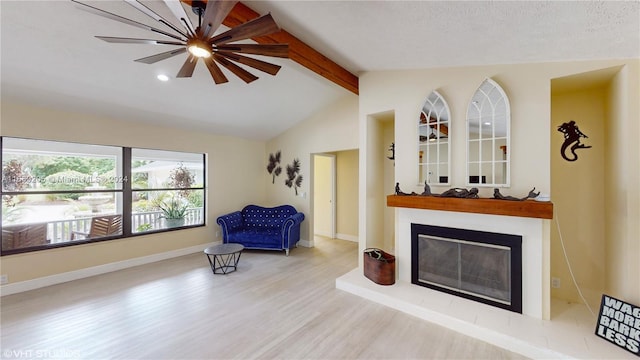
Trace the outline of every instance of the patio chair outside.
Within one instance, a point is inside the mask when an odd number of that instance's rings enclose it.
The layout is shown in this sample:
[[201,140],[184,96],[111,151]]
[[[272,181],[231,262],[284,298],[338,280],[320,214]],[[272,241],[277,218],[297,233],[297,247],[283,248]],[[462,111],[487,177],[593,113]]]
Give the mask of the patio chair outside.
[[79,231],[73,231],[71,235],[71,240],[102,237],[110,235],[118,234],[122,233],[122,215],[109,215],[107,216],[97,216],[92,218],[91,223],[90,230],[88,233]]
[[23,248],[48,244],[47,235],[47,223],[36,223],[34,224],[27,224],[4,226],[2,229],[2,250],[7,250],[19,248]]

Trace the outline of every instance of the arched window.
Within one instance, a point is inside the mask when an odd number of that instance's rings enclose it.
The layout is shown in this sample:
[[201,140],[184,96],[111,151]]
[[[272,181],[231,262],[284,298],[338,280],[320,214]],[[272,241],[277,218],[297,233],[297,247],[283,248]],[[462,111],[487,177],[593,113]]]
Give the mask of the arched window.
[[424,184],[425,180],[428,184],[445,185],[450,184],[450,122],[451,120],[449,107],[446,101],[437,91],[433,91],[427,98],[422,108],[418,123],[418,184]]
[[508,98],[502,88],[492,79],[485,79],[476,91],[469,104],[467,112],[467,185],[492,187],[496,186],[507,187],[510,183],[510,167],[509,163],[510,153],[510,106]]

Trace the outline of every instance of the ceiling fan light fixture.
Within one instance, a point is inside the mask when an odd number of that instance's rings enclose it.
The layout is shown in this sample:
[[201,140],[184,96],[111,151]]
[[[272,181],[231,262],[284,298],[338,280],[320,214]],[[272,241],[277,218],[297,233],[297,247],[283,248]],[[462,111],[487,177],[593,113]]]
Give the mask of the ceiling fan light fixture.
[[432,128],[431,127],[431,132],[429,136],[428,135],[428,140],[429,142],[433,142],[437,140],[438,136],[434,133],[434,129]]
[[212,55],[212,51],[210,47],[203,41],[198,40],[194,40],[188,43],[188,51],[193,55],[199,58],[207,58],[211,56]]
[[[182,26],[181,28],[146,6],[139,0],[125,0],[124,2],[171,29],[169,32],[90,5],[77,0],[71,1],[98,15],[130,25],[142,28],[169,38],[164,40],[123,37],[115,37],[95,36],[99,39],[110,43],[168,45],[180,47],[134,60],[146,64],[153,64],[180,54],[188,54],[187,58],[175,78],[191,78],[199,58],[202,58],[214,82],[219,85],[229,81],[219,67],[220,64],[247,84],[259,78],[237,64],[242,64],[271,75],[276,75],[281,66],[242,55],[239,53],[288,58],[288,44],[233,44],[234,42],[266,36],[281,31],[270,14],[261,16],[216,34],[224,19],[230,14],[238,2],[229,0],[163,0],[166,6]],[[198,18],[198,23],[193,23],[181,3],[189,4]]]

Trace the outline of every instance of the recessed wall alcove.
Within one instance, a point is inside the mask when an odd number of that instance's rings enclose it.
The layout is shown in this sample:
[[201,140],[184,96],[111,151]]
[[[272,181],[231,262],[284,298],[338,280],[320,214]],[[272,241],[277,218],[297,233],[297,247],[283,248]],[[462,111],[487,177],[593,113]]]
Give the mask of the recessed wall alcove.
[[[361,177],[361,187],[366,189],[366,196],[372,206],[365,208],[367,221],[366,228],[367,235],[364,247],[375,247],[393,251],[395,234],[394,210],[386,206],[386,196],[394,186],[394,179],[395,159],[388,159],[397,153],[397,147],[391,152],[391,145],[395,143],[395,111],[385,111],[367,116],[367,128],[365,136],[367,141],[366,151],[367,157],[367,175]],[[363,186],[362,181],[366,182]]]
[[[624,146],[620,141],[624,128],[621,105],[626,97],[625,84],[622,80],[624,67],[612,67],[551,80],[551,190],[555,207],[555,220],[551,233],[551,272],[552,282],[551,297],[566,302],[581,303],[585,300],[596,313],[599,306],[601,293],[620,294],[622,287],[621,265],[617,259],[623,258],[624,248],[616,209],[621,209],[623,199],[616,195],[616,190],[624,181],[620,178],[624,172]],[[568,161],[562,158],[560,152],[564,137],[557,129],[562,124],[572,120],[588,138],[582,138],[580,142],[592,148],[576,150],[577,161]],[[567,258],[584,299],[581,298],[567,263]],[[551,308],[552,319],[557,312]]]

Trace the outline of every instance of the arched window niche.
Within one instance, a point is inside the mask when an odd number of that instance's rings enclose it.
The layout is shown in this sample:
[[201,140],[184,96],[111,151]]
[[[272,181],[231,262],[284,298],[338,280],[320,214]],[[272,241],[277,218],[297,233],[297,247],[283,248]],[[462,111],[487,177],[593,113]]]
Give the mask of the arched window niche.
[[510,187],[510,106],[508,98],[501,86],[488,77],[480,85],[473,96],[468,106],[467,113],[467,185],[479,187]]
[[450,141],[451,137],[450,132],[450,125],[451,119],[449,107],[446,101],[441,94],[434,90],[429,95],[423,104],[418,123],[418,184],[422,185],[425,183],[436,185],[450,185]]

